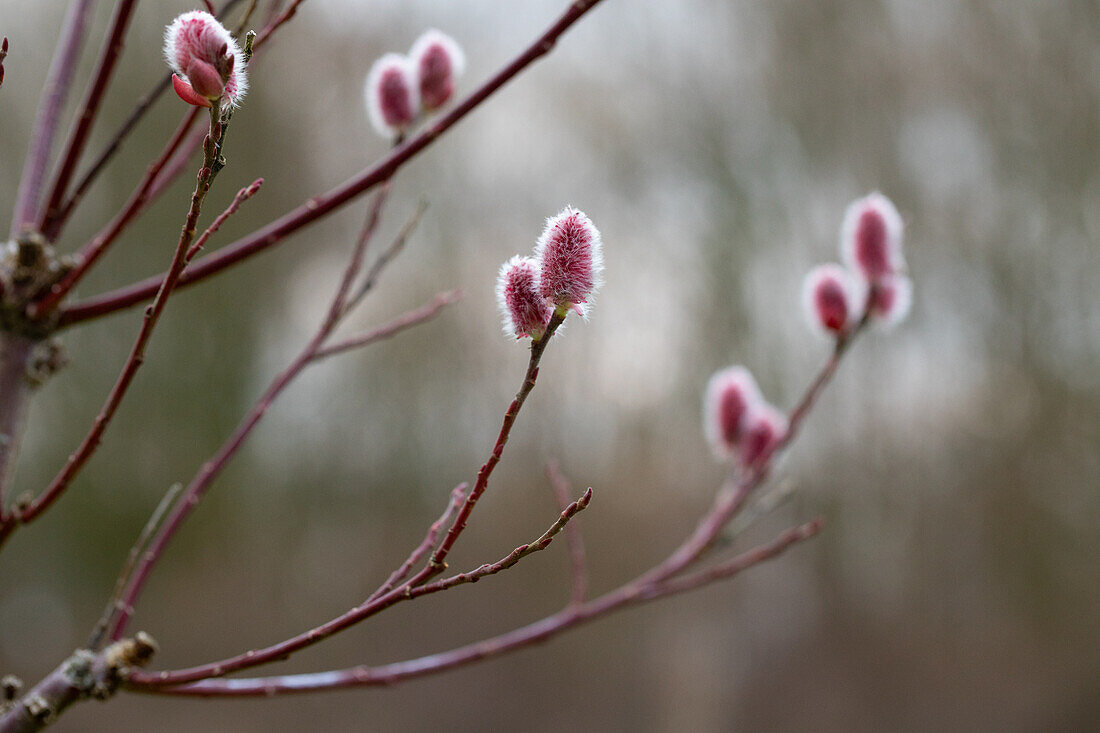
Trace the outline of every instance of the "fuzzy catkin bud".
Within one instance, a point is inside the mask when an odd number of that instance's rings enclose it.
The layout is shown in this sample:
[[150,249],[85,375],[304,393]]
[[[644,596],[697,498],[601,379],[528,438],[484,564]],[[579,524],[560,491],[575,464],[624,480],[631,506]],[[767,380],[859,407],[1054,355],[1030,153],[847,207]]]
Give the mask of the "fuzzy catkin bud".
[[165,29],[164,54],[174,73],[172,81],[175,91],[184,101],[197,106],[210,107],[223,98],[233,105],[237,105],[247,90],[247,79],[243,54],[230,33],[216,18],[204,11],[192,11],[179,16]]
[[749,468],[769,458],[777,445],[786,435],[788,428],[788,422],[785,415],[769,404],[762,402],[746,415],[743,431],[743,436],[739,446],[738,457],[744,467]]
[[602,246],[600,233],[585,214],[568,205],[558,215],[547,220],[546,226],[536,245],[535,254],[541,269],[541,293],[559,309],[573,308],[587,315],[580,305],[588,302],[602,284]]
[[728,460],[736,455],[744,437],[748,415],[756,411],[759,405],[764,402],[753,376],[744,366],[732,366],[715,373],[708,382],[703,404],[704,434],[716,457],[722,460]]
[[539,267],[535,260],[516,255],[501,266],[495,291],[502,316],[505,335],[521,338],[528,335],[536,341],[541,338],[552,315],[552,307],[539,291]]
[[365,94],[369,117],[373,126],[380,135],[391,137],[404,132],[420,115],[420,102],[419,89],[413,68],[408,58],[397,53],[388,53],[379,58],[371,68],[366,81]]
[[901,275],[892,275],[879,279],[872,288],[869,304],[870,316],[875,325],[884,330],[892,329],[906,318],[912,306],[912,285],[909,278]]
[[869,282],[874,282],[881,278],[904,270],[905,263],[902,251],[903,224],[901,218],[892,202],[880,193],[875,192],[850,204],[845,213],[841,233],[841,257],[846,266]]
[[816,267],[807,274],[803,282],[802,301],[804,314],[810,327],[816,332],[828,338],[832,338],[847,333],[862,310],[865,298],[863,294],[864,290],[849,271],[835,264],[830,263]]
[[457,80],[465,70],[465,58],[461,47],[449,36],[435,29],[431,29],[422,34],[413,44],[409,56],[417,77],[422,107],[427,111],[432,111],[443,106],[454,95]]

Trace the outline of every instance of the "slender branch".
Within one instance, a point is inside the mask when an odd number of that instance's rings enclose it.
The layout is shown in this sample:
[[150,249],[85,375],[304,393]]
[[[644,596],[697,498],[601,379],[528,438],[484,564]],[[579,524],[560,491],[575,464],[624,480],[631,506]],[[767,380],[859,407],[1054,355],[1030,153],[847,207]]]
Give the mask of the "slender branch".
[[[123,142],[130,134],[152,106],[171,86],[172,72],[162,76],[155,86],[139,100],[135,107],[111,138],[104,149],[80,179],[67,199],[60,205],[56,214],[54,227],[60,230],[96,179],[120,148]],[[227,0],[218,14],[219,19],[242,0]]]
[[162,313],[187,263],[186,255],[194,236],[202,205],[214,175],[213,166],[216,156],[217,142],[223,130],[216,111],[212,111],[210,131],[204,145],[204,160],[198,174],[190,206],[169,270],[153,303],[146,311],[139,333],[121,372],[104,405],[85,438],[44,492],[17,513],[17,519],[23,523],[32,521],[56,501],[97,448],[103,434],[128,390],[136,373],[144,361],[145,350]]
[[[586,599],[587,591],[587,580],[586,555],[582,537],[579,530],[576,526],[570,525],[566,530],[566,537],[570,553],[571,567],[571,586],[572,592],[571,599],[574,604],[582,603]],[[559,505],[563,509],[568,506],[572,492],[568,480],[561,471],[560,466],[555,459],[547,462],[545,471]]]
[[465,498],[465,491],[469,484],[463,483],[454,488],[451,493],[449,502],[441,515],[429,528],[423,540],[410,554],[403,564],[393,571],[386,581],[367,598],[368,602],[373,601],[389,592],[399,583],[407,577],[412,570],[423,558],[426,554],[434,549],[443,527],[449,523]]
[[143,177],[120,212],[98,233],[80,249],[75,259],[76,264],[70,272],[50,289],[50,293],[39,300],[35,307],[35,313],[47,313],[57,306],[132,221],[152,201],[151,189],[188,134],[199,115],[199,108],[192,108],[185,116],[161,153],[148,167]]
[[350,337],[341,341],[317,349],[312,358],[313,362],[354,349],[364,347],[393,336],[408,328],[421,324],[437,316],[444,308],[461,300],[462,292],[457,290],[437,294],[425,305],[407,312],[378,327]]
[[69,91],[93,6],[95,0],[75,0],[70,5],[50,69],[42,99],[39,106],[17,194],[17,201],[12,218],[10,235],[13,239],[23,232],[35,226],[38,220],[37,209],[48,162],[62,111]]
[[311,363],[346,312],[345,307],[352,283],[361,268],[366,249],[377,228],[389,188],[385,186],[377,195],[325,317],[314,335],[291,363],[276,377],[230,436],[210,460],[205,463],[186,488],[183,496],[154,536],[147,552],[143,554],[127,585],[119,604],[119,610],[110,624],[110,639],[120,639],[134,612],[134,606],[151,572],[171,540],[187,518],[204,497],[218,476],[240,449],[275,401],[299,374]]
[[632,583],[580,605],[572,605],[555,614],[515,630],[448,651],[410,660],[373,667],[363,666],[318,673],[293,674],[247,679],[207,679],[182,686],[166,687],[144,682],[150,673],[135,674],[123,685],[133,691],[166,695],[209,697],[256,697],[360,687],[384,686],[445,671],[521,649],[547,640],[561,633],[624,608],[687,591],[704,584],[727,578],[776,556],[793,545],[815,534],[821,526],[817,521],[785,532],[769,543],[748,551],[723,564],[721,573],[715,572],[713,577],[694,579],[694,585],[684,582],[661,585]]
[[107,40],[103,48],[78,116],[60,156],[60,162],[48,195],[38,228],[48,240],[53,240],[58,231],[56,218],[63,197],[82,154],[95,119],[121,53],[124,39],[137,0],[119,0],[115,7]]
[[187,252],[186,259],[189,261],[201,250],[212,235],[217,232],[227,219],[235,213],[243,203],[256,194],[264,183],[264,179],[260,178],[248,186],[239,190],[230,204],[193,243]]
[[572,518],[590,504],[593,490],[589,487],[580,498],[567,504],[555,522],[534,542],[521,545],[496,563],[484,564],[473,570],[438,580],[409,590],[408,597],[413,598],[448,589],[459,585],[476,582],[482,578],[493,575],[510,568],[529,555],[546,549],[551,543],[556,535],[569,526]]
[[160,525],[169,509],[175,502],[183,487],[182,483],[174,483],[162,498],[134,543],[118,576],[111,596],[100,619],[95,628],[87,645],[88,649],[98,649],[104,640],[108,626],[119,609],[122,593],[126,586],[140,556],[145,550],[155,531]]
[[[466,497],[448,531],[423,568],[402,584],[381,595],[374,594],[361,604],[319,626],[278,643],[259,650],[251,650],[233,657],[187,669],[140,674],[136,679],[151,685],[176,685],[214,677],[284,659],[292,653],[313,645],[398,603],[429,591],[417,590],[446,569],[445,558],[462,532],[478,500],[487,488],[489,477],[499,461],[512,426],[536,381],[539,363],[549,341],[565,317],[559,311],[554,313],[542,338],[532,343],[529,364],[521,387],[505,414],[500,432],[489,458],[479,472],[474,487]],[[112,637],[120,634],[123,628],[119,625]],[[177,509],[187,506],[186,496]],[[126,597],[127,605],[132,605],[131,597]]]
[[414,231],[427,208],[426,200],[421,200],[411,216],[390,245],[377,259],[356,291],[348,299],[345,310],[350,312],[367,295],[374,286],[381,272],[401,251]]
[[[325,194],[311,198],[301,206],[240,240],[198,260],[181,279],[181,285],[190,285],[218,273],[244,259],[275,245],[292,233],[308,225],[388,179],[399,169],[533,62],[549,52],[563,33],[602,0],[578,0],[541,36],[524,51],[455,107],[418,134],[400,145],[379,162]],[[64,326],[102,316],[144,302],[154,293],[160,278],[153,277],[60,309],[60,324]]]

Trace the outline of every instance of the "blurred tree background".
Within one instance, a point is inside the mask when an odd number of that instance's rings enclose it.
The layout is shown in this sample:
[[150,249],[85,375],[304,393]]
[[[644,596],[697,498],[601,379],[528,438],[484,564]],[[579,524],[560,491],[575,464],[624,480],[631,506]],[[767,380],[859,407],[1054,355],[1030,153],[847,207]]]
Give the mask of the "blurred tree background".
[[[795,497],[751,530],[745,542],[821,513],[828,521],[824,535],[734,581],[589,625],[543,647],[399,687],[265,701],[205,702],[122,695],[106,706],[83,706],[61,719],[57,731],[548,730],[1083,730],[1100,728],[1100,204],[1100,9],[1095,2],[894,0],[608,1],[565,37],[559,47],[399,174],[379,242],[394,234],[421,195],[431,206],[412,242],[357,317],[359,327],[379,323],[441,290],[461,286],[467,298],[436,321],[388,342],[313,368],[281,401],[170,549],[135,618],[162,644],[155,667],[186,666],[282,639],[357,604],[418,541],[456,483],[474,478],[527,364],[524,347],[501,337],[491,289],[500,261],[533,245],[544,218],[571,202],[590,214],[604,235],[608,280],[588,324],[572,323],[544,360],[541,379],[452,567],[474,567],[539,534],[558,510],[541,472],[545,459],[558,456],[577,487],[594,486],[593,506],[581,516],[596,593],[649,566],[691,529],[722,478],[700,436],[699,401],[707,375],[733,361],[749,365],[775,403],[789,406],[828,352],[800,323],[799,281],[810,265],[833,259],[844,204],[876,187],[895,200],[905,219],[916,310],[896,334],[860,342],[777,475]],[[86,639],[133,539],[168,484],[191,477],[271,377],[313,331],[367,208],[361,200],[264,256],[174,297],[136,384],[97,456],[58,507],[12,540],[0,559],[0,670],[36,680]],[[207,219],[256,176],[268,182],[210,245],[216,248],[353,174],[386,151],[367,123],[360,90],[370,62],[435,25],[463,43],[470,64],[461,89],[469,90],[543,30],[563,1],[310,0],[263,54],[225,148],[229,162],[207,202]],[[281,669],[305,670],[391,661],[459,645],[537,619],[568,599],[568,556],[560,545],[491,580],[403,606],[296,657]],[[140,314],[132,310],[63,335],[72,364],[40,392],[16,480],[18,490],[41,488],[87,429],[131,345]],[[12,41],[0,104],[0,201],[9,207],[64,3],[0,0],[0,31]],[[84,296],[160,271],[170,258],[192,184],[185,174],[80,287]],[[184,109],[166,96],[80,211],[60,247],[74,250],[116,211]],[[140,6],[96,139],[101,143],[164,69],[159,56],[162,27],[191,4],[161,1]],[[95,29],[105,27],[111,3],[101,3]]]

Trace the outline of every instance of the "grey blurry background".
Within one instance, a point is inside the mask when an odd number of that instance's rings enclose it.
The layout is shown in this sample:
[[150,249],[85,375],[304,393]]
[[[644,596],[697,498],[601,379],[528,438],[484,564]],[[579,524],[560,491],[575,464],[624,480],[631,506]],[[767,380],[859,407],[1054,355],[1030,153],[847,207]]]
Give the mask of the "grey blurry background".
[[[421,195],[432,205],[409,247],[356,318],[360,327],[379,323],[441,290],[461,286],[465,301],[420,330],[311,370],[280,402],[171,548],[141,603],[136,622],[162,643],[156,667],[183,667],[279,640],[350,608],[400,561],[459,481],[473,479],[525,366],[525,348],[501,337],[491,289],[499,262],[532,246],[544,217],[573,202],[603,230],[608,278],[589,324],[572,323],[545,358],[541,379],[452,567],[474,567],[539,534],[557,511],[541,473],[544,459],[558,456],[577,487],[595,487],[593,506],[581,516],[595,592],[611,588],[665,556],[707,507],[722,476],[702,442],[698,410],[705,377],[731,361],[749,365],[774,403],[789,407],[828,352],[800,323],[798,284],[810,265],[833,259],[844,204],[874,188],[892,197],[903,214],[916,297],[912,318],[891,336],[872,335],[857,346],[778,473],[795,497],[748,532],[744,545],[818,514],[828,519],[824,535],[729,583],[620,614],[513,656],[397,687],[267,701],[215,702],[120,696],[106,706],[84,705],[64,717],[57,731],[439,730],[1083,730],[1100,728],[1100,254],[1100,6],[1093,2],[606,0],[555,49],[400,174],[381,240],[393,234]],[[37,679],[86,638],[133,538],[167,486],[192,474],[315,325],[368,204],[361,200],[268,254],[174,298],[137,383],[100,451],[63,502],[11,542],[0,559],[0,671]],[[386,150],[364,119],[360,86],[371,61],[436,25],[464,44],[470,65],[460,88],[470,90],[543,30],[564,1],[309,0],[257,65],[207,211],[220,210],[239,187],[262,175],[268,183],[211,245],[220,246],[355,173]],[[502,576],[393,610],[268,672],[404,660],[510,629],[553,611],[569,596],[565,546],[555,546]],[[42,487],[87,428],[131,344],[139,318],[131,311],[64,334],[72,364],[40,393],[16,481],[20,490]],[[63,3],[0,0],[0,32],[12,40],[0,105],[0,200],[8,210]],[[159,271],[169,259],[191,184],[189,173],[116,246],[80,289],[84,296]],[[118,208],[179,117],[182,103],[165,98],[82,208],[60,246],[74,250]],[[188,3],[142,3],[95,142],[103,140],[160,73],[160,29]]]

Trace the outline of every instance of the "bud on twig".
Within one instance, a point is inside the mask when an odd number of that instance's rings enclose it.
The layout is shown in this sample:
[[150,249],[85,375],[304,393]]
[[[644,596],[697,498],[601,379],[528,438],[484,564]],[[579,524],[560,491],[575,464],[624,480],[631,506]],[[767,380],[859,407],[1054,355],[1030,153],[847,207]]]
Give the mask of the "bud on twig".
[[413,44],[409,56],[417,78],[421,104],[425,111],[432,111],[443,106],[454,95],[457,80],[465,71],[465,58],[461,47],[449,36],[435,29],[431,29],[422,34]]
[[531,258],[516,255],[503,265],[499,271],[496,293],[503,320],[504,334],[519,338],[529,336],[536,341],[541,338],[551,317],[553,310],[548,301],[540,293],[539,264]]
[[830,263],[816,267],[808,273],[804,281],[802,297],[804,313],[808,323],[813,330],[828,338],[834,338],[846,334],[859,317],[865,299],[864,292],[866,288],[862,280],[853,277],[850,272],[838,265]]
[[379,134],[388,137],[394,137],[406,131],[420,114],[420,101],[419,88],[411,63],[407,57],[394,53],[389,53],[376,60],[368,75],[365,90],[366,102],[371,123]]
[[174,73],[172,81],[175,90],[182,100],[196,106],[209,107],[223,98],[235,107],[247,90],[246,61],[240,48],[227,29],[212,15],[203,11],[192,11],[179,16],[166,28],[164,46],[165,56]]
[[582,305],[589,301],[602,284],[602,246],[600,234],[586,214],[568,205],[558,215],[547,220],[546,226],[536,245],[535,254],[541,269],[541,292],[558,310],[573,309],[583,316],[588,315]]
[[902,251],[903,224],[901,218],[892,202],[880,193],[875,192],[850,204],[844,216],[841,233],[841,257],[846,266],[869,282],[874,282],[882,277],[904,271],[905,263]]

